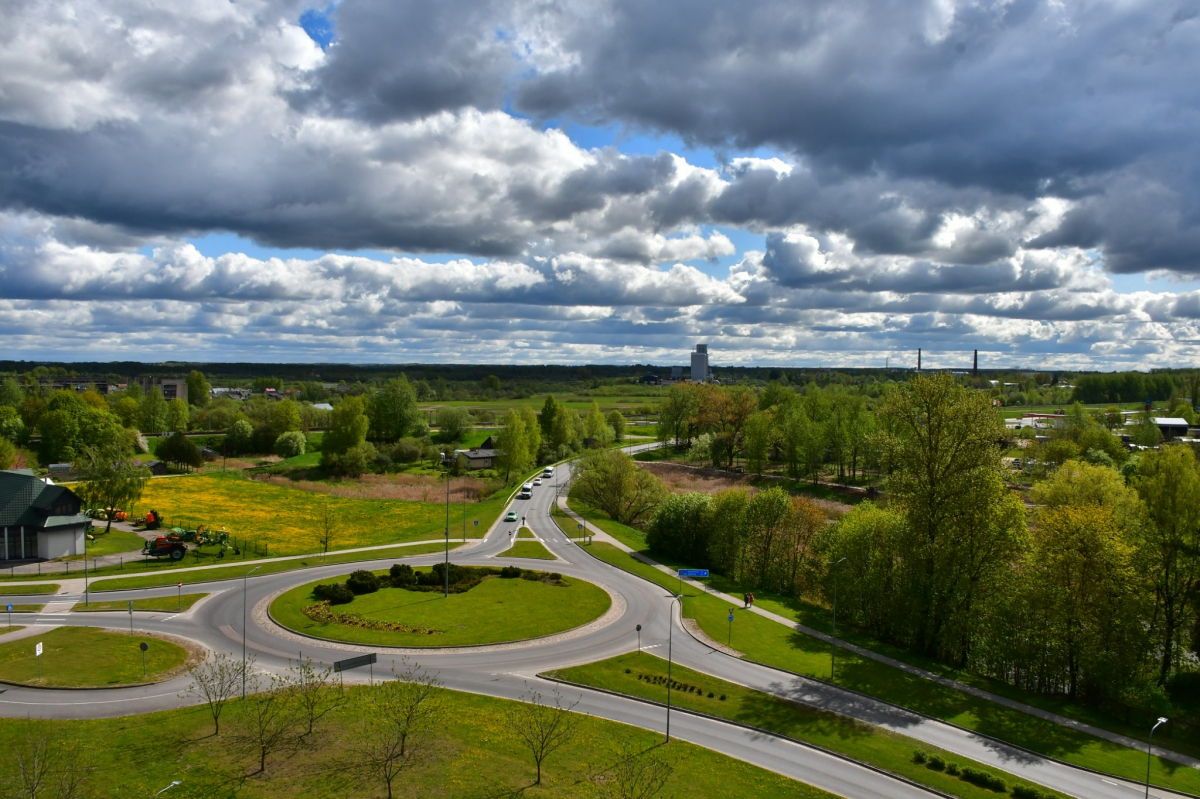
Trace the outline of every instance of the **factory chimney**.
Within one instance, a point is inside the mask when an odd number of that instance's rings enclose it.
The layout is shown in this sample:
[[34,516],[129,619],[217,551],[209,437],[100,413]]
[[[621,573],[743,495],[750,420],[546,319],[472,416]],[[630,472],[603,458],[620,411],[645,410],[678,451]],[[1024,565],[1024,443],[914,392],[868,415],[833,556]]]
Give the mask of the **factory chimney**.
[[972,374],[977,377],[978,373],[978,352],[977,348],[974,352],[974,357],[973,370]]
[[918,354],[917,371],[920,372],[922,367],[922,351],[919,347]]

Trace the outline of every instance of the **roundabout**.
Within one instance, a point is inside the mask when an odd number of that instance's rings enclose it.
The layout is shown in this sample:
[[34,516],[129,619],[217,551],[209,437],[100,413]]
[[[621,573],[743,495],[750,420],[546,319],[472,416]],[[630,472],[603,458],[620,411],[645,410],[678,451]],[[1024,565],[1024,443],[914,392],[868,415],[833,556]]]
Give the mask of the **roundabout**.
[[[373,571],[380,584],[376,590],[354,595],[349,602],[332,603],[314,593],[322,586],[345,585],[350,575],[339,575],[330,580],[316,580],[285,591],[269,603],[269,617],[281,627],[303,636],[331,641],[391,648],[439,648],[495,645],[551,636],[587,625],[605,615],[614,602],[604,589],[585,580],[537,570],[461,567],[451,571],[462,579],[451,583],[451,594],[443,596],[440,578],[430,585],[403,587],[391,584],[389,570]],[[437,577],[429,568],[418,568],[415,574]]]
[[78,626],[45,630],[29,629],[22,637],[0,644],[0,682],[35,688],[87,689],[145,685],[169,680],[180,675],[187,666],[203,659],[204,653],[200,648],[172,637],[138,631],[133,636],[125,631]]

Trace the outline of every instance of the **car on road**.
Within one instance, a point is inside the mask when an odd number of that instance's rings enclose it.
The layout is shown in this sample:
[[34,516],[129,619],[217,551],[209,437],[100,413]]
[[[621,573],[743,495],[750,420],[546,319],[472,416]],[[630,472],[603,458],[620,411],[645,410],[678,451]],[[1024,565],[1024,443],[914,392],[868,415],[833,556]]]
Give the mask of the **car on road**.
[[542,485],[542,479],[540,478],[535,478],[533,482],[533,486],[538,486]]
[[515,511],[509,511],[504,518],[504,522],[516,522],[518,517]]

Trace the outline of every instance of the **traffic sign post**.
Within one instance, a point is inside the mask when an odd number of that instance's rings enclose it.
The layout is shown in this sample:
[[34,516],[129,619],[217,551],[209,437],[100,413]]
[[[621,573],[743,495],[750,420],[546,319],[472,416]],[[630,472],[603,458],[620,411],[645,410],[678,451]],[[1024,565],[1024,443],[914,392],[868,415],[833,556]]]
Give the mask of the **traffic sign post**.
[[679,580],[679,594],[682,595],[682,580],[684,577],[695,578],[707,578],[709,575],[709,570],[705,569],[678,569],[677,573]]
[[640,635],[642,628],[641,624],[636,625],[636,630],[638,638],[638,651],[641,652],[642,650],[640,642]]
[[[479,522],[477,518],[475,521],[474,519],[474,525],[476,529],[475,533],[478,538],[478,528]],[[465,532],[464,530],[464,544],[465,542]]]
[[11,630],[12,625],[11,620],[11,615],[13,608],[13,604],[8,602],[7,606],[8,620],[8,626]]
[[[582,530],[583,526],[581,523],[577,523],[577,531],[580,530]],[[581,536],[582,538],[584,534],[581,534]]]
[[37,642],[35,648],[35,654],[38,666],[38,679],[40,680],[42,676],[42,670],[40,658],[41,658],[43,651],[43,643]]
[[133,636],[133,609],[134,603],[131,599],[128,603],[128,610],[130,625],[130,635]]
[[178,610],[181,611],[182,609],[181,594],[181,590],[183,585],[182,581],[177,583],[178,606]]
[[148,649],[148,643],[142,642],[139,646],[142,654],[143,664],[143,674],[144,680],[147,676],[146,657],[146,653]]
[[731,607],[728,612],[728,617],[729,627],[727,641],[727,646],[731,647],[731,643],[732,623],[734,619],[734,609]]

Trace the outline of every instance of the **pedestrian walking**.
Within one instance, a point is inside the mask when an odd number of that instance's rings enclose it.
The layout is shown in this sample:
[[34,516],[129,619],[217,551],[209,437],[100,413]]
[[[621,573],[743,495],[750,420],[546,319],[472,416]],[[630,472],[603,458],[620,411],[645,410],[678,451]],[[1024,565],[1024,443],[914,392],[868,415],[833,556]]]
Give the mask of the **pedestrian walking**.
[[749,607],[749,594],[743,593],[743,603],[744,609]]
[[748,593],[748,603],[750,608],[752,609],[755,600],[754,596],[751,592],[749,595]]

